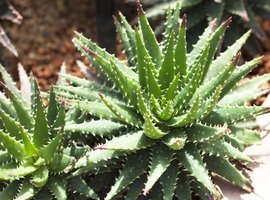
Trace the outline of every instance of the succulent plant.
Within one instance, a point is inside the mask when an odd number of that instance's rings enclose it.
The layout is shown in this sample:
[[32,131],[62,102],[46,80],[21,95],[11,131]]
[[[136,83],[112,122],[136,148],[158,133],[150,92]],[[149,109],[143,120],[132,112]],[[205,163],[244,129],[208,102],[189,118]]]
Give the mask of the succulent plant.
[[71,145],[63,132],[65,121],[65,109],[63,104],[58,105],[53,89],[50,93],[48,107],[45,109],[37,84],[32,77],[30,80],[20,64],[19,69],[21,80],[21,90],[17,89],[10,76],[4,68],[0,65],[0,71],[5,84],[1,82],[1,85],[5,92],[1,93],[0,100],[0,199],[10,200],[13,199],[31,199],[35,197],[37,199],[66,199],[74,194],[68,194],[68,190],[75,192],[78,196],[82,196],[90,198],[96,198],[96,195],[80,176],[68,178],[73,167],[76,162],[89,148]]
[[[188,36],[188,40],[191,42],[195,42],[198,35],[200,35],[203,30],[207,25],[206,24],[216,18],[218,23],[220,23],[230,16],[233,16],[234,22],[231,27],[228,31],[227,38],[225,35],[223,46],[227,47],[232,44],[232,42],[242,35],[249,29],[252,29],[253,34],[246,45],[244,47],[247,51],[248,54],[254,55],[259,52],[263,51],[264,46],[263,41],[267,40],[267,37],[264,31],[261,27],[256,17],[259,17],[265,19],[270,19],[270,2],[267,0],[251,1],[253,0],[241,0],[237,1],[229,0],[163,0],[156,0],[158,1],[144,2],[152,5],[147,11],[148,18],[154,19],[161,16],[165,16],[165,14],[170,8],[174,8],[178,2],[181,4],[183,9],[183,12],[187,14],[189,21],[187,27],[190,33]],[[156,32],[159,33],[165,27],[163,22],[161,25],[156,28]]]
[[220,176],[236,185],[248,190],[249,186],[249,181],[234,164],[253,162],[250,158],[243,153],[244,147],[260,142],[260,138],[257,132],[246,127],[242,122],[251,120],[258,115],[268,112],[269,108],[260,106],[247,106],[243,104],[269,91],[258,87],[270,79],[269,74],[238,83],[241,79],[259,63],[260,57],[236,67],[240,56],[238,52],[249,36],[250,30],[246,33],[224,52],[215,58],[215,53],[224,34],[231,21],[230,18],[216,29],[212,23],[201,36],[191,52],[187,53],[186,34],[186,16],[179,20],[180,5],[167,16],[166,26],[163,41],[159,44],[140,4],[138,2],[139,28],[132,29],[122,14],[119,21],[115,19],[117,29],[126,53],[127,61],[122,61],[99,47],[94,43],[78,32],[73,40],[75,45],[97,70],[108,78],[108,82],[103,85],[63,73],[61,77],[71,84],[64,84],[55,86],[56,94],[66,98],[67,106],[71,109],[77,109],[81,110],[80,120],[69,122],[65,127],[65,132],[83,133],[106,139],[98,144],[75,164],[73,176],[91,173],[91,180],[104,189],[101,198],[107,200],[121,197],[127,199],[141,199],[143,195],[148,199],[190,199],[196,194],[202,199],[217,198],[219,194],[212,180],[213,175]]

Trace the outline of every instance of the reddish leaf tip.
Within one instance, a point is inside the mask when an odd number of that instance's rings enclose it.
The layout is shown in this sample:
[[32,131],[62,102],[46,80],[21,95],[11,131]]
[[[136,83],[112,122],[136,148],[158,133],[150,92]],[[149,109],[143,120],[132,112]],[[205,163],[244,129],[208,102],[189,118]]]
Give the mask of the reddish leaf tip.
[[186,27],[187,20],[187,16],[185,13],[182,18],[181,27],[183,29],[187,28]]
[[239,52],[235,57],[232,62],[232,65],[235,66],[237,65],[239,61],[241,56],[241,52]]
[[221,25],[225,28],[227,28],[230,24],[232,21],[232,17],[230,17]]
[[139,16],[144,15],[144,11],[140,2],[140,0],[136,0],[137,5],[137,9],[138,13]]

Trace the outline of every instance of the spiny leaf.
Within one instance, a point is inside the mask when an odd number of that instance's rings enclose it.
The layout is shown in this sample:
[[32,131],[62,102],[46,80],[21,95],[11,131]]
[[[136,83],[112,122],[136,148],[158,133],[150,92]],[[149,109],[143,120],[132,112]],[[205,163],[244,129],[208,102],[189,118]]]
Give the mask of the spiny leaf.
[[32,116],[31,116],[29,111],[22,101],[5,86],[3,85],[6,92],[13,105],[14,109],[15,108],[17,116],[18,116],[19,121],[26,129],[31,130],[33,127],[33,120]]
[[235,148],[230,144],[224,141],[216,140],[214,141],[204,142],[200,144],[200,148],[203,152],[208,154],[211,155],[221,156],[223,157],[239,159],[248,162],[253,162],[250,158],[243,153],[239,151],[239,150]]
[[86,112],[97,117],[102,118],[108,119],[114,121],[120,121],[118,117],[103,103],[95,102],[82,101],[78,101],[72,100],[74,101],[69,101],[69,105],[73,107],[78,108],[81,110]]
[[112,139],[103,144],[97,146],[96,149],[103,150],[109,150],[128,151],[132,151],[142,149],[147,147],[153,144],[154,141],[147,137],[145,135],[143,131],[139,131],[137,132],[136,132],[129,134],[122,135],[118,137],[115,137]]
[[213,77],[217,76],[221,70],[225,67],[227,63],[229,63],[241,48],[249,36],[251,32],[252,31],[249,31],[246,33],[230,47],[216,59],[214,60],[210,66],[206,76],[205,81],[208,81]]
[[111,199],[120,192],[142,174],[144,173],[148,166],[149,162],[149,152],[147,151],[142,150],[142,151],[137,152],[130,155],[119,175],[116,180],[110,191],[107,195],[105,199],[105,200],[109,200]]
[[242,120],[248,119],[264,113],[268,111],[269,109],[268,107],[256,106],[219,106],[214,110],[202,121],[209,124],[218,125],[222,125],[225,123],[229,124],[232,123]]
[[18,166],[17,164],[13,163],[10,163],[0,166],[0,180],[13,180],[21,178],[27,175],[32,173],[37,170],[37,167],[36,167],[31,164],[27,163],[23,163],[23,164]]
[[224,97],[231,89],[235,87],[236,83],[241,80],[241,79],[255,68],[260,62],[262,58],[263,57],[258,57],[260,58],[256,58],[236,68],[227,82],[224,87],[222,91],[221,97]]
[[41,167],[35,171],[32,175],[32,179],[30,180],[31,184],[32,184],[36,187],[42,187],[47,183],[49,175],[49,171],[47,167],[45,166],[43,166]]
[[18,189],[19,191],[20,181],[18,180],[17,180],[10,182],[0,193],[0,199],[4,199],[2,200],[6,199],[6,200],[10,199],[14,199],[16,196]]
[[134,126],[140,126],[141,124],[141,120],[139,116],[137,114],[133,108],[125,106],[119,105],[118,105],[112,101],[111,101],[104,96],[105,95],[99,94],[102,100],[109,109],[122,121],[128,124],[130,124]]
[[66,194],[67,189],[66,180],[65,180],[59,176],[60,177],[53,177],[49,182],[49,186],[55,197],[60,200],[60,199],[63,200],[67,199],[67,192]]
[[187,138],[187,137],[184,131],[180,129],[181,130],[173,130],[175,131],[167,135],[162,138],[162,142],[167,145],[170,149],[176,150],[180,150],[180,149],[184,148]]
[[218,138],[227,133],[227,129],[224,127],[212,127],[200,124],[196,124],[186,130],[187,140],[193,142],[198,142],[205,141],[213,139]]
[[147,178],[146,174],[143,174],[142,176],[133,181],[133,182],[130,186],[127,192],[126,199],[137,199],[137,197],[139,197],[142,192],[142,191],[144,187],[145,181],[146,183]]
[[44,145],[46,145],[49,140],[49,133],[47,120],[44,107],[43,106],[41,97],[39,96],[39,92],[38,87],[36,81],[35,84],[35,89],[37,96],[36,94],[35,101],[35,109],[36,107],[35,114],[35,122],[33,136],[33,141],[36,147],[39,148],[43,146]]
[[174,99],[177,92],[179,81],[180,77],[180,73],[178,73],[174,78],[174,79],[170,84],[166,92],[165,96],[167,100],[172,100]]
[[174,191],[176,187],[178,171],[178,165],[175,159],[166,170],[161,177],[160,181],[162,186],[164,196],[163,197],[164,200],[172,200],[174,195]]
[[187,54],[186,35],[186,15],[184,14],[182,18],[181,26],[178,33],[177,42],[175,49],[175,74],[180,73],[182,77],[183,76],[186,74],[187,68]]
[[33,185],[26,180],[25,180],[22,185],[20,191],[16,196],[17,197],[13,200],[25,200],[32,199],[34,196],[36,192],[36,191]]
[[217,192],[208,174],[207,170],[204,165],[201,157],[197,149],[194,145],[195,144],[188,144],[188,146],[178,154],[179,161],[191,174],[193,176],[197,179],[196,180],[203,184],[210,192],[216,196],[217,194]]
[[138,1],[137,6],[137,8],[138,10],[140,30],[142,31],[142,34],[144,41],[146,47],[149,52],[149,54],[153,60],[153,62],[157,67],[158,69],[161,65],[161,61],[162,57],[161,51],[159,45],[146,17],[142,8],[142,7]]
[[50,172],[59,173],[64,171],[68,166],[74,162],[74,158],[70,156],[63,154],[56,153],[53,157],[53,158],[50,162],[49,164],[48,162],[48,167],[50,171]]
[[58,110],[56,98],[55,91],[54,93],[53,86],[50,91],[49,102],[48,107],[47,118],[49,127],[50,126],[52,126],[54,121],[55,121],[57,114]]
[[175,191],[175,195],[178,199],[191,200],[192,200],[191,194],[190,181],[186,171],[182,170],[181,171],[178,176],[179,177],[177,181],[177,185]]
[[144,134],[150,138],[155,139],[157,139],[162,137],[167,134],[169,133],[163,131],[157,127],[155,125],[152,121],[150,117],[146,114],[145,113],[144,118],[145,120],[143,126]]
[[270,80],[270,74],[264,74],[266,75],[256,77],[241,84],[237,86],[229,93],[219,101],[218,105],[241,105],[246,102],[253,100],[260,96],[270,91],[267,89],[260,89],[259,86],[264,83]]
[[[86,55],[83,47],[87,47],[90,50],[94,52],[96,52],[96,54],[101,55],[107,62],[111,60],[116,63],[117,67],[119,67],[119,71],[120,69],[125,75],[129,76],[133,79],[138,80],[138,77],[136,73],[130,68],[126,67],[127,66],[123,62],[116,58],[115,57],[115,56],[110,54],[101,48],[90,40],[83,36],[82,34],[75,32],[77,38],[73,39],[73,41],[76,47],[78,47],[81,52],[86,56],[89,54]],[[94,60],[90,58],[91,61],[95,62]],[[94,66],[97,67],[99,66]],[[107,75],[107,72],[106,73]]]
[[0,131],[0,142],[1,146],[2,146],[7,150],[9,154],[17,160],[21,161],[22,160],[23,160],[26,155],[26,151],[24,145],[22,144],[14,138],[12,138],[9,134],[5,133],[1,130]]
[[191,106],[191,108],[184,114],[178,117],[175,117],[173,118],[168,122],[170,126],[177,127],[183,126],[193,121],[195,118],[199,108],[200,98],[198,95],[197,97]]
[[40,153],[43,158],[44,158],[47,163],[48,163],[53,159],[54,155],[60,147],[63,135],[62,137],[62,134],[64,133],[59,132],[56,137],[49,142],[48,143],[48,144],[40,149]]
[[253,145],[260,144],[261,142],[260,133],[255,130],[251,130],[243,128],[241,128],[237,127],[231,126],[229,128],[231,132],[232,136],[233,134],[234,136],[245,144],[249,145]]
[[169,166],[171,161],[174,154],[174,151],[168,148],[167,146],[161,144],[153,147],[153,155],[152,160],[150,165],[150,169],[145,187],[143,194],[146,195],[149,191],[154,185],[168,167]]
[[85,181],[86,180],[84,180],[79,176],[75,176],[77,177],[73,177],[69,180],[68,184],[71,190],[76,192],[84,196],[89,197],[87,198],[99,199],[98,196],[93,189],[89,187]]
[[170,36],[170,38],[166,53],[165,53],[161,67],[159,71],[158,78],[159,82],[161,86],[161,89],[165,89],[168,88],[168,87],[172,81],[173,81],[175,72],[174,71],[174,64],[175,66],[174,57],[174,32],[172,32]]
[[235,184],[243,188],[247,183],[248,182],[247,178],[243,176],[241,172],[236,169],[228,160],[223,158],[224,157],[209,156],[207,156],[203,159],[206,161],[207,165],[208,168],[212,171],[220,175],[228,180],[234,184]]
[[17,140],[22,141],[26,151],[28,155],[32,155],[37,153],[37,150],[33,144],[30,138],[28,133],[24,130],[22,126],[13,119],[7,115],[1,110],[0,111],[0,118],[1,118],[6,130],[9,134],[10,137],[14,137]]
[[124,125],[107,120],[92,120],[94,121],[79,123],[81,124],[69,124],[65,125],[65,131],[79,132],[85,134],[89,134],[101,136],[105,137],[109,137],[113,135],[117,131],[122,130],[120,129],[126,126]]

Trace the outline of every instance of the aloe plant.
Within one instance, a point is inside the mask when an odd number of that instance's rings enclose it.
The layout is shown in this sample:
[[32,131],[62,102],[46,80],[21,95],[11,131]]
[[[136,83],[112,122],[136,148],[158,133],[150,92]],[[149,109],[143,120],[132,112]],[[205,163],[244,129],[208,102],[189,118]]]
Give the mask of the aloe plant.
[[[263,19],[270,19],[270,2],[267,0],[251,1],[253,0],[240,0],[238,1],[228,0],[157,0],[156,1],[148,2],[143,1],[141,2],[151,4],[151,6],[147,11],[147,18],[154,19],[161,16],[165,16],[166,12],[171,8],[175,7],[177,3],[181,4],[183,8],[183,12],[188,14],[189,19],[188,30],[190,30],[190,33],[187,39],[193,42],[206,26],[206,23],[211,21],[216,18],[218,23],[220,23],[230,16],[233,16],[234,22],[229,30],[228,37],[225,37],[223,45],[225,47],[231,45],[234,40],[242,35],[246,30],[250,28],[253,32],[252,37],[244,47],[247,51],[248,54],[254,55],[259,52],[262,52],[264,47],[263,42],[268,38],[256,18],[259,17]],[[164,25],[162,22],[156,29],[157,34],[164,29]]]
[[97,195],[93,191],[80,176],[68,178],[76,162],[88,149],[87,147],[80,147],[69,143],[68,139],[63,132],[65,121],[65,108],[63,104],[58,104],[53,89],[50,93],[48,106],[44,107],[38,86],[34,79],[27,76],[21,65],[19,65],[19,72],[21,80],[21,90],[18,89],[10,76],[4,68],[0,65],[0,71],[5,84],[1,82],[1,85],[5,92],[1,93],[0,100],[0,199],[10,200],[11,199],[31,199],[35,197],[37,199],[66,199],[69,197],[74,197],[74,192],[80,196],[96,199]]
[[121,13],[120,20],[114,19],[117,29],[126,53],[127,61],[122,61],[99,47],[95,43],[78,33],[73,41],[75,45],[100,73],[107,77],[108,82],[103,85],[63,73],[61,79],[65,79],[71,85],[63,84],[55,86],[56,95],[66,98],[67,107],[80,111],[75,120],[68,122],[65,128],[66,132],[82,133],[91,135],[96,138],[105,138],[75,164],[72,176],[77,176],[81,174],[92,174],[92,179],[99,187],[104,189],[100,197],[107,200],[120,198],[131,199],[139,199],[143,195],[150,199],[190,199],[197,194],[201,199],[216,198],[220,195],[217,190],[211,176],[220,176],[234,184],[248,190],[250,184],[248,179],[235,167],[234,163],[247,163],[254,162],[242,152],[246,146],[260,142],[259,134],[255,131],[245,127],[242,122],[252,120],[255,116],[268,112],[269,108],[261,106],[247,106],[243,104],[269,91],[258,88],[262,83],[270,80],[269,74],[238,83],[247,73],[257,66],[262,58],[257,58],[240,66],[236,66],[240,56],[238,52],[249,36],[251,31],[247,32],[223,53],[215,58],[215,53],[226,30],[231,22],[230,18],[215,29],[212,23],[201,36],[191,52],[187,54],[186,31],[186,16],[179,20],[180,5],[167,16],[166,26],[163,41],[159,44],[140,4],[138,2],[139,27],[132,28]]

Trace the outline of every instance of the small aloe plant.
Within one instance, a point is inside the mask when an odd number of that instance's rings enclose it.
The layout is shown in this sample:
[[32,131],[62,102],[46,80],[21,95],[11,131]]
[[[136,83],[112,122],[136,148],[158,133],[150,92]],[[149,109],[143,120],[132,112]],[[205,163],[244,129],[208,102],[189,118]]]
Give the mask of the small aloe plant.
[[0,154],[0,199],[10,200],[13,199],[30,199],[35,198],[51,199],[55,198],[60,200],[67,199],[68,195],[68,189],[78,193],[83,196],[94,198],[97,197],[80,176],[67,179],[72,168],[78,158],[85,153],[86,149],[79,147],[69,145],[65,145],[66,139],[63,131],[65,122],[65,109],[63,104],[58,104],[56,100],[54,90],[50,91],[48,107],[44,107],[40,92],[36,82],[27,76],[21,65],[19,65],[19,72],[21,80],[21,91],[16,87],[10,76],[4,68],[0,65],[0,71],[5,84],[1,82],[1,85],[5,92],[0,95]]
[[[142,195],[150,199],[191,199],[195,195],[207,200],[210,196],[217,198],[219,194],[211,178],[214,174],[220,176],[236,185],[248,190],[250,181],[232,164],[237,162],[248,163],[253,161],[243,153],[244,147],[260,142],[260,138],[257,132],[246,128],[242,122],[252,120],[255,116],[268,112],[269,108],[260,106],[244,106],[245,103],[269,91],[258,88],[262,83],[270,80],[270,74],[254,78],[245,82],[237,83],[260,62],[261,58],[255,59],[240,66],[236,67],[240,56],[238,52],[250,34],[250,30],[246,33],[224,52],[215,59],[215,53],[224,34],[232,19],[229,19],[215,30],[212,23],[201,36],[191,52],[187,53],[186,34],[186,16],[179,20],[180,5],[167,18],[165,33],[162,42],[158,43],[141,6],[138,1],[139,27],[132,28],[121,13],[119,22],[116,18],[115,23],[126,53],[127,62],[123,62],[99,47],[81,34],[77,33],[74,42],[78,48],[100,72],[108,78],[110,87],[65,74],[61,76],[72,84],[54,86],[58,95],[67,98],[68,106],[73,109],[80,109],[84,114],[80,116],[80,121],[69,122],[65,127],[65,131],[89,133],[97,137],[103,137],[107,140],[97,145],[76,163],[73,176],[91,172],[97,184],[110,188],[103,198],[107,200],[122,197],[126,199],[140,199]],[[116,177],[112,181],[108,181],[109,174]]]

